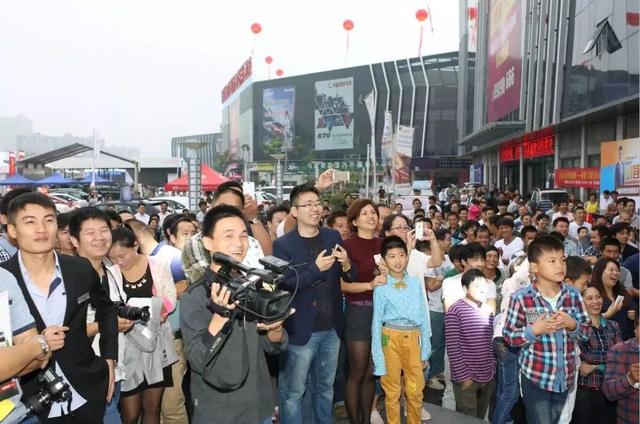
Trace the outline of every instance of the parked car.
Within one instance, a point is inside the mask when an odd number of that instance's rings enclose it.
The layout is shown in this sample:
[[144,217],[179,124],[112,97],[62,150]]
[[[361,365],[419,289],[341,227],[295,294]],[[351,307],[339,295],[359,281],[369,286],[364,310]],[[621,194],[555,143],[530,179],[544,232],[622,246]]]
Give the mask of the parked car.
[[552,208],[554,202],[568,201],[569,195],[566,189],[558,188],[553,189],[535,189],[532,194],[530,199],[527,204],[532,211],[539,209],[543,210],[545,212]]
[[75,208],[71,202],[67,200],[62,199],[56,196],[48,194],[50,195],[47,196],[51,199],[55,206],[56,210],[59,214],[61,214],[73,211]]
[[116,211],[119,212],[125,209],[135,215],[137,212],[138,206],[141,201],[145,204],[146,210],[146,214],[151,215],[160,213],[160,208],[147,200],[133,200],[131,201],[105,202],[97,204],[96,207],[102,210],[107,210],[108,208],[112,208]]
[[[275,186],[266,186],[262,187],[259,187],[255,189],[258,191],[262,191],[270,194],[275,197],[277,192],[277,190]],[[295,186],[283,186],[283,200],[289,200],[289,197],[291,192],[294,187]]]
[[64,194],[72,196],[78,199],[81,199],[87,201],[89,200],[89,194],[78,188],[63,188],[59,187],[61,188],[56,188],[51,190],[52,193],[64,193]]
[[168,211],[172,213],[181,213],[183,209],[189,209],[189,202],[188,197],[178,196],[161,196],[157,197],[149,198],[148,201],[159,208],[162,202],[166,202],[168,206]]
[[72,202],[73,206],[77,208],[84,207],[88,206],[88,201],[80,197],[72,195],[67,192],[61,192],[56,190],[49,193],[51,195],[58,197],[58,198]]
[[258,206],[262,206],[265,208],[267,208],[273,205],[277,204],[277,198],[273,195],[267,192],[263,191],[256,191],[255,194],[256,201]]

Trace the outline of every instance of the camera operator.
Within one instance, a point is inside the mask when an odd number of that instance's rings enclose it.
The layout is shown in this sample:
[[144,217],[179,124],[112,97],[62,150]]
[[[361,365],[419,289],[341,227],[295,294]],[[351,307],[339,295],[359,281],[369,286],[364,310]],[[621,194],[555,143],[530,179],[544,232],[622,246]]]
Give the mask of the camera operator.
[[[271,421],[272,398],[270,377],[264,352],[276,355],[287,346],[287,336],[281,321],[266,325],[259,322],[251,315],[233,313],[236,308],[236,304],[229,304],[230,294],[227,287],[216,283],[216,274],[222,266],[213,261],[202,278],[190,287],[182,297],[181,324],[187,357],[191,365],[191,391],[194,408],[192,423],[209,423],[215,415],[215,423],[252,424]],[[241,263],[248,250],[247,227],[241,211],[233,206],[221,205],[213,208],[206,214],[202,227],[203,242],[207,251],[224,253]]]
[[[113,302],[126,302],[127,298],[122,286],[122,277],[119,267],[113,264],[106,258],[112,243],[111,230],[111,220],[105,212],[93,207],[85,207],[74,212],[69,221],[69,231],[72,243],[77,251],[78,256],[88,259],[93,267],[100,277],[102,286]],[[110,424],[117,424],[121,423],[120,413],[118,409],[121,383],[125,376],[123,361],[126,339],[124,333],[130,330],[135,322],[118,316],[118,360],[115,371],[115,384],[113,397],[107,405],[103,423]],[[90,337],[95,337],[93,341],[92,346],[96,354],[100,355],[99,339],[100,339],[98,324],[95,320],[95,309],[90,307],[88,313],[87,332]]]
[[[70,402],[56,402],[37,417],[43,422],[87,423],[102,422],[106,403],[112,398],[114,382],[114,361],[117,357],[117,324],[115,307],[101,287],[99,277],[86,259],[55,254],[57,227],[55,206],[47,196],[39,193],[26,193],[15,198],[8,207],[8,235],[18,241],[19,252],[1,266],[14,275],[36,322],[36,327],[48,340],[52,355],[52,369],[69,385],[72,396]],[[89,301],[96,309],[96,317],[101,335],[100,346],[102,358],[97,357],[91,349],[86,327],[86,318]],[[35,372],[21,378],[21,384],[24,391],[23,399],[32,396],[39,388]]]

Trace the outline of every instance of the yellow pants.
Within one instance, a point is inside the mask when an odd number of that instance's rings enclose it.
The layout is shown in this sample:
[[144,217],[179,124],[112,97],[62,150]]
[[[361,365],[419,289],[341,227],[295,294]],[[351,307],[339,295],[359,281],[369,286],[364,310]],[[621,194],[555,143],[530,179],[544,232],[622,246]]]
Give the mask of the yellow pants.
[[403,331],[383,327],[382,334],[383,349],[385,360],[386,374],[381,377],[381,385],[385,393],[385,409],[388,424],[400,424],[400,409],[401,379],[404,378],[404,382],[407,410],[407,424],[421,424],[421,412],[423,404],[423,391],[425,384],[421,359],[420,330]]

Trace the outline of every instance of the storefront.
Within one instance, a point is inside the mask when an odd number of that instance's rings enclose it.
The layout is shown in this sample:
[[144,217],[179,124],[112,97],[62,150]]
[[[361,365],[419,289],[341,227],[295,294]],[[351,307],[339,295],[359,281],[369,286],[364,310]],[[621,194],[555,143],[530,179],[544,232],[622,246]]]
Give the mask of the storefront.
[[522,156],[523,185],[525,194],[536,188],[547,188],[553,186],[555,139],[555,134],[548,134],[543,136],[529,139],[525,136],[516,140],[511,140],[500,145],[499,151],[500,165],[500,186],[518,188],[520,180],[521,164],[520,160]]

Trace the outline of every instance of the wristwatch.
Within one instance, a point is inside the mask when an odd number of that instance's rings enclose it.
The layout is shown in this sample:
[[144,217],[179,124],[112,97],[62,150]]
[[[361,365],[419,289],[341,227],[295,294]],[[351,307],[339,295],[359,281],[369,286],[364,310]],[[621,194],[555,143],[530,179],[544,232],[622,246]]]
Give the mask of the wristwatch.
[[41,355],[48,355],[50,352],[50,348],[44,336],[40,334],[37,338],[41,348]]
[[257,217],[249,221],[250,224],[259,224],[260,222],[259,217],[258,219]]

